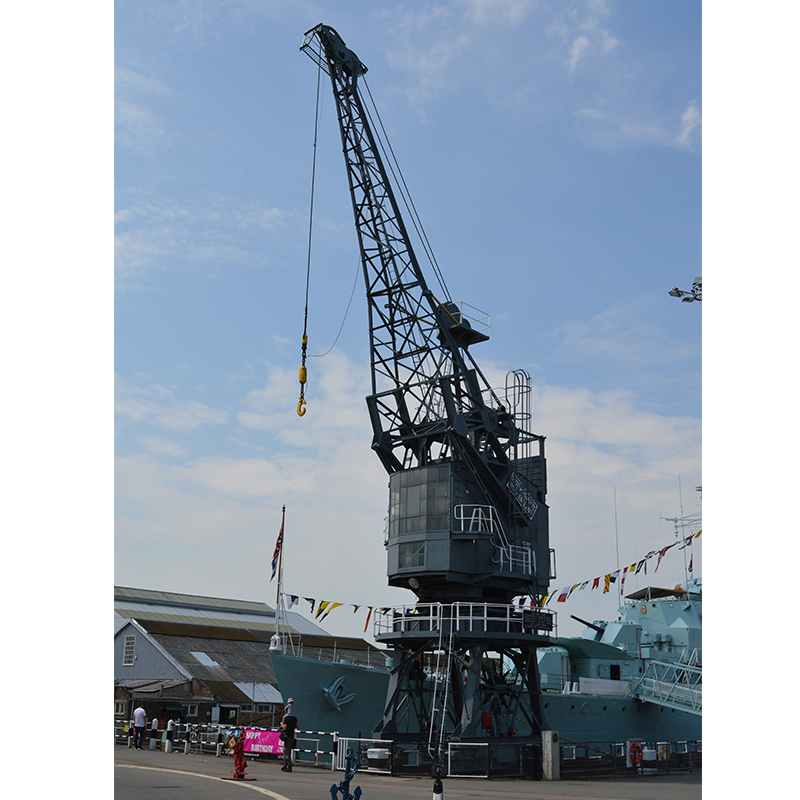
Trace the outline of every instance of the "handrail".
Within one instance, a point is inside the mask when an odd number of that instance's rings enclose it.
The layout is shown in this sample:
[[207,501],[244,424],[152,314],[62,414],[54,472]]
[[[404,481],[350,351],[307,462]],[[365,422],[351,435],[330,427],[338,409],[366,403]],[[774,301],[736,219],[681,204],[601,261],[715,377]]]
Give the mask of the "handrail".
[[[523,626],[523,610],[516,606],[508,604],[470,603],[459,602],[451,604],[436,603],[398,606],[381,608],[375,619],[374,632],[376,636],[394,633],[408,634],[431,633],[483,633],[519,635],[525,632]],[[536,630],[549,632],[555,630],[556,613],[550,610],[537,608],[533,620]]]
[[497,535],[500,543],[495,545],[499,554],[499,559],[494,562],[499,564],[501,571],[505,571],[507,564],[509,572],[515,572],[517,566],[521,567],[522,574],[531,575],[535,570],[535,555],[531,549],[529,543],[525,542],[520,546],[512,544],[506,535],[499,517],[493,505],[471,504],[459,504],[454,507],[454,519],[460,523],[460,533],[479,533],[484,532]]

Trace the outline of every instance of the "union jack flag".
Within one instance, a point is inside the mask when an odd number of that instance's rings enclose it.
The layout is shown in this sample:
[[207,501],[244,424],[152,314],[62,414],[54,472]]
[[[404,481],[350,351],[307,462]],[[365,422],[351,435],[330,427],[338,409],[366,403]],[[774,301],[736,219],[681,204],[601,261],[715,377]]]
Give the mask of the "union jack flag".
[[272,561],[272,573],[270,581],[274,579],[277,571],[283,538],[283,527],[282,525],[277,539]]

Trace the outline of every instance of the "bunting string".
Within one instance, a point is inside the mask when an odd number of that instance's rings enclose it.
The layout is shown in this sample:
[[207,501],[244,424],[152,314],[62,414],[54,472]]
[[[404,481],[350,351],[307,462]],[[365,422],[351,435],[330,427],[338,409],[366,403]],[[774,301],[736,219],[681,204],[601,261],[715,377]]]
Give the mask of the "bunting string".
[[[531,607],[538,605],[542,607],[549,604],[555,596],[557,602],[566,602],[575,590],[582,591],[591,583],[590,592],[600,587],[602,581],[604,595],[611,590],[611,585],[619,582],[620,595],[624,594],[624,585],[626,577],[630,575],[637,575],[642,571],[647,574],[647,562],[652,558],[657,557],[654,573],[657,571],[665,554],[672,548],[684,549],[692,544],[701,534],[702,530],[658,550],[652,550],[641,559],[625,567],[595,578],[588,580],[550,592],[540,598],[538,604],[534,598],[530,600]],[[689,559],[688,571],[692,574],[693,566],[693,558]],[[526,598],[521,598],[519,602],[521,606],[525,604]]]
[[[654,573],[658,570],[662,560],[668,551],[676,547],[681,550],[691,545],[702,534],[702,530],[658,550],[652,550],[641,559],[621,569],[553,591],[537,599],[522,597],[516,601],[521,608],[530,602],[531,607],[544,607],[555,597],[557,602],[565,602],[577,591],[582,591],[591,584],[590,591],[597,589],[603,584],[603,594],[607,594],[615,583],[619,582],[620,594],[624,594],[624,585],[626,577],[647,572],[647,562],[653,558],[657,558]],[[309,597],[302,597],[310,606],[310,613],[316,621],[324,621],[334,609],[347,605],[352,606],[354,615],[362,608],[367,611],[364,629],[366,634],[373,611],[384,615],[390,613],[392,608],[383,606],[359,604],[348,604]],[[288,610],[299,603],[300,596],[284,593]],[[694,564],[691,556],[687,570],[691,573]],[[282,541],[279,537],[276,555]]]

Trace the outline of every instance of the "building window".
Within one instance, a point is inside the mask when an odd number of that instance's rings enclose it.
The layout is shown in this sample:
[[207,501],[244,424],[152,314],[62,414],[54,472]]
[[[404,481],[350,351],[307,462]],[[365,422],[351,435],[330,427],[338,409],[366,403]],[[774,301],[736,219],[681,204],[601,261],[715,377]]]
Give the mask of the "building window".
[[271,707],[267,704],[258,704],[256,708],[257,713],[269,713]]
[[398,551],[399,563],[399,569],[424,568],[425,564],[425,541],[400,543]]
[[241,704],[240,709],[243,712],[252,712],[253,710],[253,704]]
[[198,708],[197,704],[187,705],[187,709],[186,713],[187,717],[196,717],[198,714]]
[[115,715],[124,715],[126,711],[127,703],[123,701],[121,702],[115,702]]
[[122,665],[125,666],[133,666],[135,659],[135,635],[126,635],[124,639],[124,645]]

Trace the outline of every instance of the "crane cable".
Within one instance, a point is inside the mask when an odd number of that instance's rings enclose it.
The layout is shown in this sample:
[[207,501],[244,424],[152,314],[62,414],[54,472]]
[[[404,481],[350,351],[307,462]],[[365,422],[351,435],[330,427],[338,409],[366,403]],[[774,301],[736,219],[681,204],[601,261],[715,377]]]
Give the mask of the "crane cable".
[[305,302],[303,333],[301,343],[301,365],[299,371],[300,395],[297,407],[297,414],[301,417],[306,413],[305,404],[305,387],[307,380],[307,370],[306,365],[308,338],[307,333],[310,274],[314,197],[316,162],[320,93],[320,86],[322,69],[318,67],[313,151],[310,207],[309,222],[307,268]]

